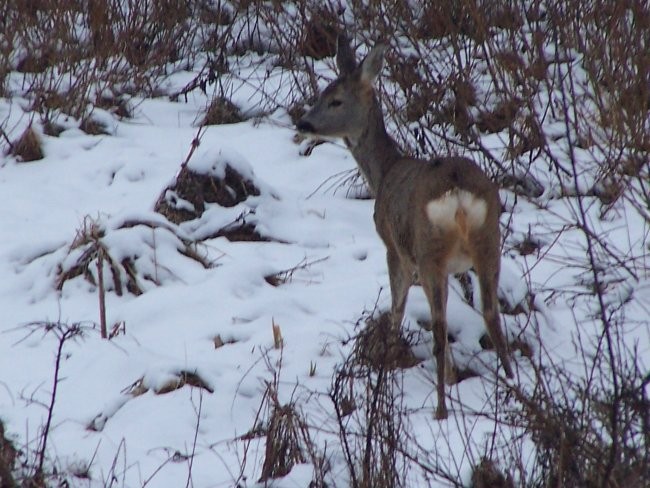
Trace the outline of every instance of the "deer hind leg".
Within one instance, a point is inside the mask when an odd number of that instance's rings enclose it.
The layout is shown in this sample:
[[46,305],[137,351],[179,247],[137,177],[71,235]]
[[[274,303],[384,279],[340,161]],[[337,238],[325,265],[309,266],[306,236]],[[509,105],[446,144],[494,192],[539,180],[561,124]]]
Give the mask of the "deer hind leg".
[[396,250],[389,247],[387,250],[387,260],[389,275],[392,302],[391,313],[391,321],[394,331],[399,331],[403,318],[408,291],[413,282],[413,267],[404,261]]
[[448,343],[447,332],[446,309],[448,286],[448,277],[443,267],[428,266],[426,270],[420,267],[422,285],[430,305],[432,317],[433,343],[433,354],[436,360],[437,374],[437,389],[438,401],[436,413],[436,419],[444,419],[448,416],[445,398],[445,383],[452,384],[456,382],[455,368],[451,356]]
[[499,266],[498,260],[499,256],[494,257],[483,255],[474,260],[474,267],[477,274],[480,286],[483,315],[488,333],[508,378],[513,378],[513,372],[508,352],[507,343],[501,326],[500,321],[497,293]]

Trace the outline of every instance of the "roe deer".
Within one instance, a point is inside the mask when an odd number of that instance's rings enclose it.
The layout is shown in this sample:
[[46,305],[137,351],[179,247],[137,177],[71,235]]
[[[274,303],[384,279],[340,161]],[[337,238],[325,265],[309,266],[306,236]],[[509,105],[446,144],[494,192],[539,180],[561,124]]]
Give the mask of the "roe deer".
[[401,326],[408,291],[417,275],[430,305],[434,341],[433,352],[437,365],[437,401],[436,418],[443,419],[448,415],[445,399],[445,382],[452,384],[457,380],[448,345],[446,315],[448,274],[463,272],[473,266],[480,284],[484,320],[490,337],[507,376],[513,376],[505,339],[501,328],[497,296],[497,286],[500,267],[500,232],[499,225],[500,203],[497,187],[472,160],[462,157],[438,157],[429,162],[403,156],[394,140],[387,134],[380,105],[375,94],[373,83],[382,68],[386,47],[380,44],[374,47],[358,66],[347,39],[340,35],[338,42],[337,64],[341,75],[325,89],[313,107],[296,125],[301,132],[324,137],[342,137],[353,155],[376,200],[374,217],[376,228],[386,247],[392,303],[391,317],[394,330]]

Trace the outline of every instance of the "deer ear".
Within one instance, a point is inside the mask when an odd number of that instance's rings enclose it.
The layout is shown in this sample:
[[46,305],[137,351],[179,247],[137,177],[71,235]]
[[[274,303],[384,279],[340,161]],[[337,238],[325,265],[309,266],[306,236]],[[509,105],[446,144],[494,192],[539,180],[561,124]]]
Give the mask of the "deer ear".
[[357,65],[354,54],[351,48],[349,39],[343,34],[339,34],[337,41],[337,55],[336,60],[340,75],[345,75],[349,74],[356,69]]
[[383,67],[384,57],[387,47],[385,44],[376,44],[368,54],[361,64],[361,79],[371,84],[376,78]]

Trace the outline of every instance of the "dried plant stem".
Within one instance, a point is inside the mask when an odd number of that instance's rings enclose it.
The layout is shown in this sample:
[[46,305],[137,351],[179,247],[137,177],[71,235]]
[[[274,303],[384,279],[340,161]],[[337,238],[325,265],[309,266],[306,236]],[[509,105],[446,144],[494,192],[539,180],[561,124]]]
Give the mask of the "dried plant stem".
[[97,259],[98,281],[99,316],[100,322],[100,334],[103,339],[108,339],[105,298],[106,296],[104,282],[104,275],[103,271],[104,263],[104,250],[100,243],[97,247]]

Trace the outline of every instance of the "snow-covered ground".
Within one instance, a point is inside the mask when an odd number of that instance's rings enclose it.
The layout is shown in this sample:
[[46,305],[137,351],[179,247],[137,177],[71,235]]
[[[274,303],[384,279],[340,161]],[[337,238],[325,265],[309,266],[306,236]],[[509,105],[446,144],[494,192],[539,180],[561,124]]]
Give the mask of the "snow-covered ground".
[[[294,401],[314,428],[321,449],[327,443],[331,484],[347,485],[340,449],[333,410],[320,398],[331,389],[333,373],[353,346],[347,339],[360,331],[356,324],[365,312],[390,308],[384,248],[373,227],[373,201],[347,198],[345,187],[337,188],[336,179],[356,165],[343,144],[322,144],[309,156],[301,156],[288,115],[278,112],[262,119],[207,128],[189,164],[205,170],[224,161],[250,175],[263,191],[231,209],[211,205],[199,220],[175,226],[153,211],[158,196],[174,179],[190,149],[206,99],[198,96],[180,104],[163,98],[134,101],[134,118],[121,120],[98,112],[109,124],[110,136],[86,136],[72,120],[59,138],[41,135],[46,158],[23,164],[6,155],[0,161],[0,416],[16,446],[30,457],[38,447],[52,397],[59,335],[73,326],[81,329],[63,345],[47,449],[48,463],[71,476],[74,486],[232,487],[243,467],[249,487],[259,478],[264,452],[264,439],[250,443],[239,438],[255,427],[268,382],[278,375],[280,403]],[[404,400],[420,444],[467,477],[474,458],[466,453],[468,437],[480,446],[494,429],[494,422],[475,413],[493,407],[495,353],[482,350],[478,342],[485,331],[480,313],[464,301],[459,283],[452,279],[448,315],[455,360],[484,374],[450,387],[450,420],[434,422],[435,384],[429,332],[421,333],[413,352],[424,362],[403,372]],[[573,273],[558,256],[583,251],[577,237],[568,232],[545,240],[541,231],[542,252],[523,257],[511,250],[504,252],[500,296],[513,305],[526,304],[532,291],[536,310],[527,321],[504,315],[508,337],[524,339],[536,351],[543,347],[580,369],[572,343],[577,324],[588,314],[552,291],[576,283]],[[79,232],[93,222],[103,230],[101,240],[114,258],[134,261],[142,294],[115,294],[109,267],[105,266],[107,324],[119,330],[110,341],[99,337],[99,289],[82,276],[66,281],[60,291],[56,289],[58,269],[70,269],[81,250],[70,250]],[[558,228],[572,216],[565,201],[551,200],[544,210],[501,192],[514,233],[524,236],[528,229]],[[213,265],[209,268],[178,252],[184,240],[208,234],[244,214],[270,242],[231,242],[221,237],[200,242],[195,250]],[[649,326],[641,304],[630,312],[630,343],[636,343],[642,355],[650,354]],[[428,320],[428,305],[420,288],[411,288],[405,328],[418,332],[418,321]],[[638,242],[648,231],[639,221],[630,226],[623,212],[604,225]],[[299,466],[273,487],[308,486],[312,476],[310,466]],[[0,120],[11,117],[17,135],[25,124],[17,100],[0,102]],[[167,389],[185,373],[195,374],[204,385]],[[520,382],[527,381],[528,359],[514,352]],[[638,304],[650,302],[648,281],[636,291]],[[274,348],[273,323],[281,330],[283,348]],[[287,271],[278,285],[264,278]],[[126,222],[160,222],[160,226],[122,225]]]

